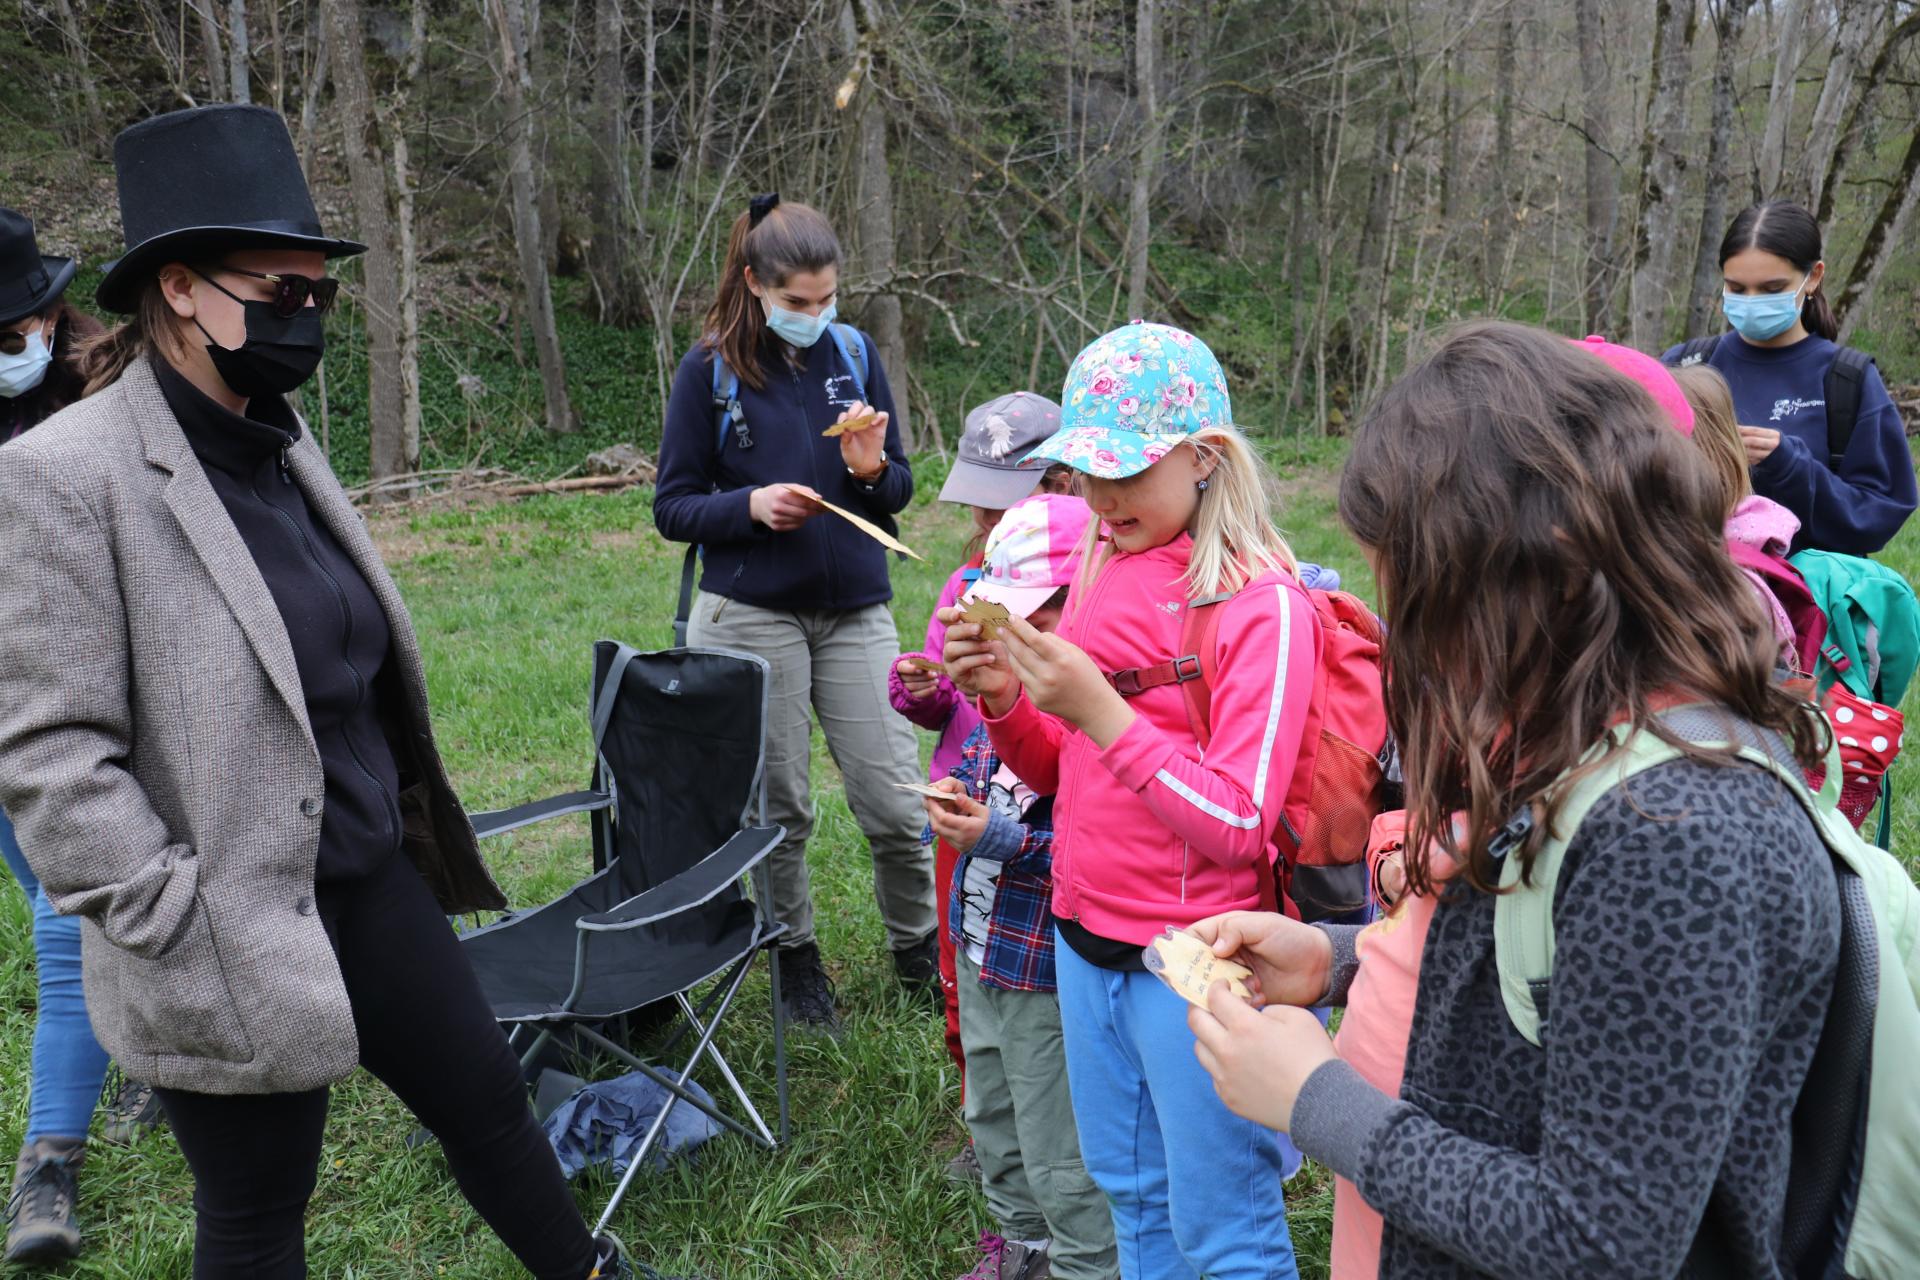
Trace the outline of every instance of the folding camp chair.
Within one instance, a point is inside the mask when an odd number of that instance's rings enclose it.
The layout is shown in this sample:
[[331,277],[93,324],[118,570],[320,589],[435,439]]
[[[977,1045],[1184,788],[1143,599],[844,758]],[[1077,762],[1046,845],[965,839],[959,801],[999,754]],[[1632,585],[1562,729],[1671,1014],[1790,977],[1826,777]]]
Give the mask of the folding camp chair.
[[[758,656],[713,649],[681,648],[647,654],[608,640],[594,645],[592,719],[596,758],[592,788],[507,810],[472,815],[476,832],[484,838],[565,814],[591,813],[595,874],[553,902],[465,933],[461,938],[498,1019],[513,1026],[512,1043],[535,1029],[521,1060],[529,1064],[560,1031],[613,1055],[670,1092],[597,1225],[604,1230],[678,1101],[695,1106],[728,1129],[770,1149],[789,1136],[783,1014],[779,999],[772,1000],[779,1139],[775,1138],[713,1040],[758,953],[766,952],[774,989],[778,991],[777,941],[786,929],[774,919],[766,859],[785,831],[765,824],[764,739],[769,666]],[[669,1053],[690,1032],[696,1044],[678,1071],[670,1075],[606,1036],[598,1025],[668,999],[685,1019],[662,1053]],[[702,1059],[711,1061],[752,1124],[751,1130],[686,1088]],[[698,1005],[695,989],[717,978]],[[749,898],[740,884],[750,874],[755,890]]]

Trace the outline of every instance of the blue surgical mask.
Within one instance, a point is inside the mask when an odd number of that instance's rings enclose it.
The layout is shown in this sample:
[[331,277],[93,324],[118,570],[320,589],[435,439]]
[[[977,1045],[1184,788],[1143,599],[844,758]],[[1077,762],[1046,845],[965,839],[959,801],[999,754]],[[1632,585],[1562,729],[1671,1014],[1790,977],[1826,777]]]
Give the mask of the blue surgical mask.
[[1731,325],[1743,338],[1756,342],[1764,342],[1787,332],[1799,319],[1801,312],[1800,288],[1790,293],[1739,295],[1728,292],[1723,295],[1723,312]]
[[24,349],[18,354],[0,353],[0,397],[11,399],[32,390],[42,382],[52,359],[52,355],[42,334],[35,332],[27,337]]
[[780,308],[768,300],[767,326],[779,337],[796,348],[807,349],[814,345],[827,331],[837,314],[837,304],[829,304],[817,317]]

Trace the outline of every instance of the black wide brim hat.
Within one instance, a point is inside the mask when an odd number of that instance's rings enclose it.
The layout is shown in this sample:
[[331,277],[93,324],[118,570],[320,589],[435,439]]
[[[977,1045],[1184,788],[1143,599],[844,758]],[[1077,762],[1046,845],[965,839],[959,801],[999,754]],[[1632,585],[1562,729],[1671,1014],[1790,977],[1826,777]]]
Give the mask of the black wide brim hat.
[[319,252],[330,258],[364,253],[364,244],[324,235],[284,119],[269,108],[241,105],[217,105],[167,113],[130,126],[115,138],[114,157],[126,253],[108,266],[95,294],[104,310],[125,314],[137,308],[140,290],[156,269],[168,262],[205,260],[236,249],[293,248]]
[[32,221],[16,211],[0,208],[0,326],[8,325],[43,311],[62,295],[75,275],[77,264],[74,259],[40,254]]

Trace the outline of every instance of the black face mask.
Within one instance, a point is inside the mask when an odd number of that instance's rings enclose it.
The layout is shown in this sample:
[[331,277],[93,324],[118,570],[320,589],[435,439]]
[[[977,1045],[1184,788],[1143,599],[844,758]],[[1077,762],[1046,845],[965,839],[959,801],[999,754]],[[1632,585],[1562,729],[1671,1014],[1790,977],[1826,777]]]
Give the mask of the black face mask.
[[195,324],[208,339],[206,350],[217,372],[233,393],[250,398],[288,393],[309,380],[325,353],[324,325],[320,312],[313,306],[303,307],[291,317],[279,317],[270,302],[240,299],[215,283],[216,287],[243,305],[246,340],[239,348],[225,348],[216,343],[196,318]]

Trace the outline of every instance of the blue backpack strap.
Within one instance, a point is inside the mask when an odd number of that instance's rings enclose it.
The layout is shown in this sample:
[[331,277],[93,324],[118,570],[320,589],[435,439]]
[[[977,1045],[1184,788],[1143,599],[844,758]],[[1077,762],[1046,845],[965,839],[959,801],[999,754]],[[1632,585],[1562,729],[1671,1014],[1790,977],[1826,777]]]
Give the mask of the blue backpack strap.
[[852,371],[859,398],[864,402],[866,398],[870,353],[864,333],[850,325],[835,322],[829,326],[830,333],[844,361]]
[[738,397],[740,382],[738,375],[730,367],[716,346],[710,350],[711,386],[711,400],[716,426],[716,455],[724,448],[727,434],[730,428],[735,434],[737,447],[743,449],[752,447],[752,438]]

